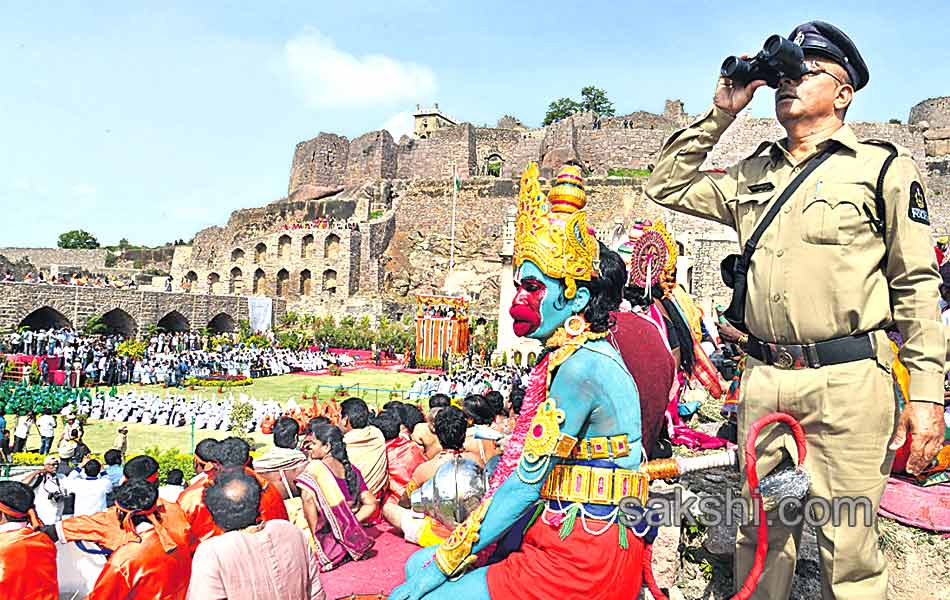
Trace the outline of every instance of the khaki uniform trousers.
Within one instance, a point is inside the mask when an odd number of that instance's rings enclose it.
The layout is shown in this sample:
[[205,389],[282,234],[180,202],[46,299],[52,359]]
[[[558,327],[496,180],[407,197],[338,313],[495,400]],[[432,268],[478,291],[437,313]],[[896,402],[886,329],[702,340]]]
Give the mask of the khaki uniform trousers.
[[[838,527],[831,521],[815,528],[820,556],[822,597],[826,600],[885,600],[887,584],[886,562],[878,546],[877,512],[895,454],[886,449],[896,427],[898,413],[891,371],[893,352],[877,334],[878,359],[868,359],[814,369],[780,370],[749,357],[741,381],[741,399],[738,412],[739,454],[742,458],[748,429],[756,419],[776,411],[786,412],[798,420],[806,433],[807,445],[805,466],[812,480],[808,500],[818,498],[830,501],[844,497],[868,497],[873,508],[868,528],[864,507],[840,509]],[[767,513],[769,547],[765,566],[753,598],[764,600],[788,599],[803,525],[789,526],[778,523],[778,511]],[[788,457],[797,465],[797,449],[786,424],[772,424],[761,431],[757,446],[757,473],[761,479]],[[756,546],[757,527],[750,522],[739,526],[735,558],[735,585],[738,590],[752,567]],[[748,501],[748,488],[743,474],[743,497]],[[785,510],[786,516],[796,516],[794,510]],[[856,526],[849,526],[849,517],[856,519]]]

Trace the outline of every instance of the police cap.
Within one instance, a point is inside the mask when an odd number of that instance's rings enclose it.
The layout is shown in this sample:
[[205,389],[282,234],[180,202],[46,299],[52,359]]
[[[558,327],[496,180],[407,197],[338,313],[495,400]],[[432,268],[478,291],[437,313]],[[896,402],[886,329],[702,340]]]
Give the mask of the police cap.
[[836,27],[826,22],[816,20],[805,23],[796,27],[790,34],[788,39],[802,47],[805,54],[812,54],[819,55],[832,60],[842,66],[848,74],[852,84],[857,91],[862,88],[869,82],[869,70],[853,41],[842,31]]

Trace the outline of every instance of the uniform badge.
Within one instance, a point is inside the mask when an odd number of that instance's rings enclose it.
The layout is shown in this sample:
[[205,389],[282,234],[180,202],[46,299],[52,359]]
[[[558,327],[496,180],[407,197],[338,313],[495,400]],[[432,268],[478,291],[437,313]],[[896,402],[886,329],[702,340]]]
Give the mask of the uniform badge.
[[804,32],[800,31],[799,31],[794,40],[793,43],[800,46],[804,43],[805,36]]
[[924,192],[920,183],[915,181],[910,185],[909,219],[915,222],[926,225],[930,225],[929,216]]
[[774,183],[769,182],[765,182],[763,183],[749,185],[748,188],[750,193],[757,193],[771,191],[775,189]]

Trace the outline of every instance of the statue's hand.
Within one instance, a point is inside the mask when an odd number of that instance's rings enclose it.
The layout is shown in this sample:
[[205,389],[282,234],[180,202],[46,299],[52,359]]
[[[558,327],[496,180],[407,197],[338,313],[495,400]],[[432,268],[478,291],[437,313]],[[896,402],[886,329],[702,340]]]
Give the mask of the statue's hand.
[[408,580],[405,583],[393,590],[389,596],[389,600],[419,600],[427,594],[442,585],[447,579],[445,575],[439,568],[437,564],[433,561],[417,572]]

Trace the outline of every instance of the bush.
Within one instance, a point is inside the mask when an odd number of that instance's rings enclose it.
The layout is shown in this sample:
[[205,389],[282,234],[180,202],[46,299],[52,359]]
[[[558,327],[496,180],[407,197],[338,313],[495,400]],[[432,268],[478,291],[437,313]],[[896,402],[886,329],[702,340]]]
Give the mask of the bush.
[[188,386],[203,387],[214,387],[223,388],[236,387],[250,385],[253,383],[252,379],[242,376],[236,376],[234,377],[226,376],[224,377],[209,377],[205,378],[191,377],[185,379],[184,385]]
[[118,257],[110,252],[107,253],[104,260],[104,267],[110,268],[115,267],[118,261]]
[[332,364],[328,366],[328,371],[329,375],[334,376],[340,376],[342,373],[341,367],[336,364]]
[[[189,454],[185,454],[175,449],[171,449],[163,450],[157,447],[149,447],[144,450],[143,454],[153,457],[159,462],[159,474],[160,482],[164,483],[167,477],[168,472],[173,469],[179,469],[183,472],[185,481],[195,476],[193,461],[193,455]],[[127,460],[133,457],[129,456]]]
[[35,452],[21,452],[17,453],[13,453],[10,457],[11,463],[14,465],[27,466],[42,466],[46,458],[46,455]]
[[256,348],[268,348],[272,345],[269,339],[263,336],[259,335],[252,335],[245,340],[245,344],[251,347]]
[[247,431],[249,422],[253,418],[254,410],[250,402],[238,400],[233,403],[230,413],[231,430],[233,435],[242,439],[248,439],[248,435]]
[[140,341],[132,339],[129,339],[122,342],[117,346],[116,351],[119,356],[127,356],[136,359],[140,359],[144,357],[145,350],[147,349],[148,344],[145,340]]
[[614,168],[608,170],[608,176],[615,177],[649,177],[651,174],[650,170],[646,169],[615,168]]

